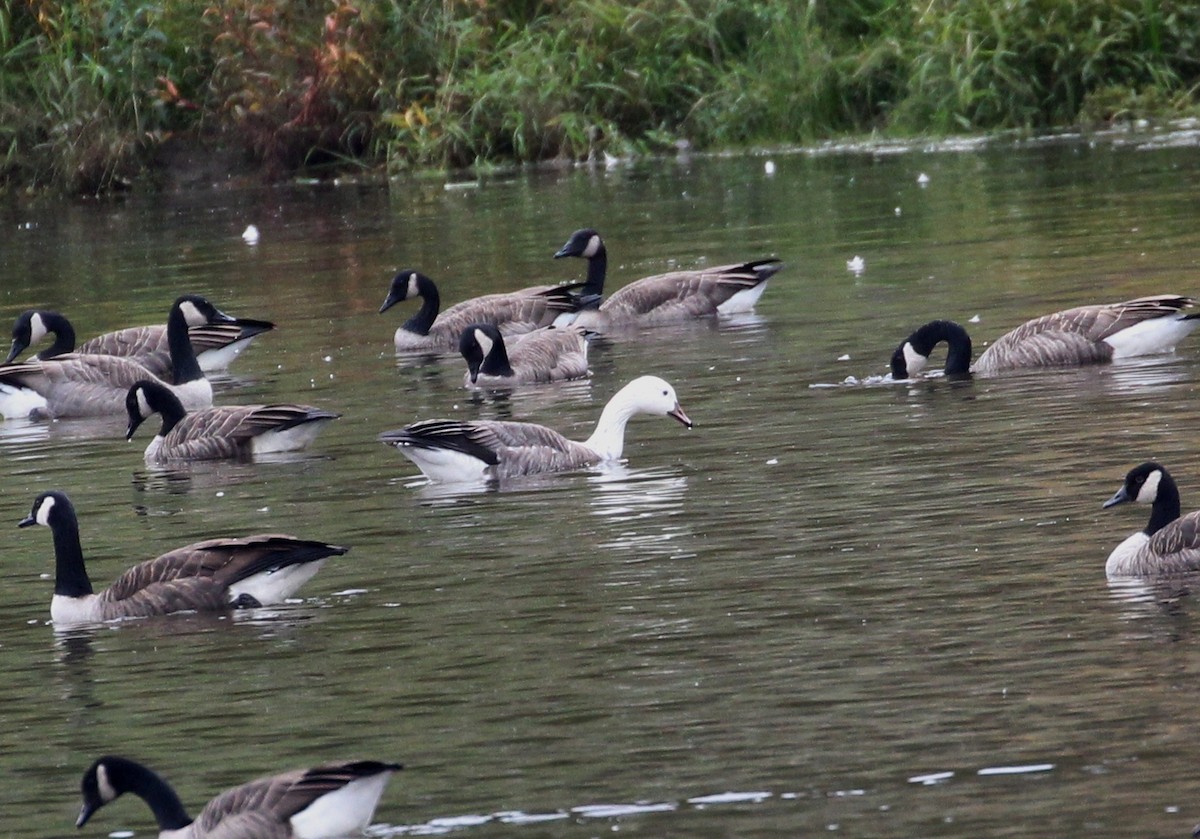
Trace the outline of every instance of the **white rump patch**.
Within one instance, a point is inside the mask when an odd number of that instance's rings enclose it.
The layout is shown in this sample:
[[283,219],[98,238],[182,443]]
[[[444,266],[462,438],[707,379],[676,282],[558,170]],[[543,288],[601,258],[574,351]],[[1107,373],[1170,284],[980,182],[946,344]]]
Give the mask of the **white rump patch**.
[[1162,471],[1156,469],[1148,475],[1144,483],[1139,491],[1135,500],[1139,503],[1151,504],[1156,500],[1158,489],[1162,476]]
[[727,300],[716,308],[719,313],[726,314],[744,313],[752,310],[766,289],[768,282],[764,281],[753,287],[740,290]]
[[47,401],[45,397],[33,390],[0,383],[0,416],[11,419],[27,418],[32,415],[39,416],[44,416],[49,414]]
[[269,454],[299,451],[307,447],[318,435],[322,429],[332,421],[331,418],[303,423],[284,430],[270,430],[255,436],[251,442],[251,450],[253,455]]
[[320,570],[326,560],[321,560],[286,566],[278,569],[261,572],[245,579],[230,587],[229,592],[230,603],[237,600],[240,595],[247,594],[264,606],[281,603],[297,591]]
[[416,465],[430,481],[446,483],[473,483],[485,480],[488,476],[489,465],[478,458],[459,452],[446,449],[432,449],[413,446],[397,446],[398,450]]
[[1185,319],[1180,315],[1170,315],[1143,321],[1113,334],[1104,341],[1113,348],[1113,358],[1117,359],[1172,351],[1178,342],[1190,334],[1200,322],[1195,319]]
[[368,825],[391,774],[390,772],[382,772],[378,774],[357,779],[336,790],[323,795],[290,819],[292,828],[297,839],[322,839],[326,837],[358,834]]
[[248,337],[239,339],[221,347],[205,350],[196,355],[201,369],[205,373],[225,370],[258,335]]

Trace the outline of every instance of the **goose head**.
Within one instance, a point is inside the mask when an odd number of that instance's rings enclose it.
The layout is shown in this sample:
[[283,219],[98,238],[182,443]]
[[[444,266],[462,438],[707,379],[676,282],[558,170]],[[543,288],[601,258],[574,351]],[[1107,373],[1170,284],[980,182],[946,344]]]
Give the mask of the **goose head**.
[[97,759],[85,772],[80,782],[82,803],[76,823],[76,828],[82,828],[97,811],[129,791],[141,797],[150,805],[162,832],[185,829],[192,822],[174,790],[157,774],[133,760],[117,756],[107,755]]
[[1172,480],[1164,467],[1155,462],[1146,462],[1134,468],[1128,472],[1122,485],[1114,495],[1102,505],[1104,509],[1123,503],[1130,502],[1146,504],[1153,504],[1158,500],[1160,489],[1166,477],[1167,483]]
[[432,280],[420,272],[410,269],[402,269],[392,279],[388,295],[379,310],[381,314],[397,303],[414,297],[421,296],[428,299],[431,289],[435,289]]
[[164,425],[168,426],[164,432],[170,430],[186,413],[186,409],[176,395],[168,388],[158,383],[140,379],[132,385],[127,393],[125,402],[128,420],[126,440],[131,440],[134,434],[143,422],[155,414],[162,414],[165,420]]
[[98,759],[87,769],[81,780],[81,788],[82,806],[76,822],[76,828],[82,828],[96,811],[114,800],[126,791],[122,783],[123,776],[120,760],[107,756]]
[[597,255],[604,247],[604,243],[598,232],[590,228],[584,228],[574,232],[568,240],[554,255],[555,259],[567,257],[577,257],[589,259]]
[[238,319],[228,315],[202,296],[194,294],[186,294],[176,298],[171,309],[180,313],[188,327],[200,326],[219,323],[238,323]]
[[58,491],[46,491],[37,496],[33,503],[30,514],[18,523],[18,527],[23,528],[36,525],[53,527],[56,522],[75,521],[75,513],[72,503],[65,493]]
[[39,341],[49,333],[55,333],[56,339],[52,347],[37,356],[44,359],[73,351],[75,343],[75,333],[69,321],[62,315],[56,312],[33,310],[26,310],[18,315],[13,325],[11,350],[3,363],[8,364],[27,348]]
[[470,381],[476,383],[481,369],[491,355],[492,363],[489,367],[489,372],[498,375],[512,375],[512,369],[509,362],[503,338],[498,328],[493,324],[477,323],[466,328],[460,336],[459,349],[468,366]]
[[693,423],[681,407],[673,387],[666,381],[656,376],[643,376],[634,380],[624,387],[614,399],[620,398],[635,413],[670,416],[688,428],[693,428]]
[[945,370],[946,375],[965,375],[970,371],[971,341],[965,329],[954,321],[936,320],[925,324],[911,334],[893,352],[890,363],[893,380],[902,380],[912,378],[920,374],[928,364],[930,355],[939,343],[947,342],[948,348]]

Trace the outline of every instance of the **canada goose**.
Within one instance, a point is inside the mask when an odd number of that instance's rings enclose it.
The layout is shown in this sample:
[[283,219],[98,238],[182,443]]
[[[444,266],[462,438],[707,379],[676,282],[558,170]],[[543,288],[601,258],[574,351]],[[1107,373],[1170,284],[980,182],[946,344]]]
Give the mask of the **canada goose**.
[[131,617],[146,617],[182,611],[217,611],[232,607],[255,607],[282,602],[316,573],[328,556],[345,554],[348,548],[276,534],[262,534],[241,538],[212,539],[181,547],[128,569],[101,593],[95,595],[84,562],[75,510],[69,498],[61,491],[47,491],[35,498],[30,515],[20,521],[18,527],[41,525],[49,527],[53,534],[56,564],[55,586],[50,615],[55,624],[92,623]]
[[134,384],[126,395],[126,408],[129,422],[125,439],[130,440],[141,423],[156,413],[162,416],[161,428],[145,449],[146,462],[161,463],[174,460],[207,460],[233,458],[248,459],[254,455],[298,451],[308,446],[322,429],[341,415],[309,406],[293,404],[212,407],[188,412],[172,391],[161,383],[144,380]]
[[460,302],[440,313],[440,297],[436,286],[430,278],[414,270],[402,269],[392,280],[388,295],[378,312],[382,313],[398,302],[420,296],[424,302],[417,313],[396,330],[394,340],[397,351],[430,350],[456,350],[463,330],[471,324],[480,322],[493,324],[506,334],[524,333],[553,324],[559,316],[576,311],[580,304],[577,292],[580,285],[538,286],[507,293],[485,295]]
[[[602,302],[597,309],[584,309],[573,322],[592,330],[625,325],[645,325],[674,322],[722,313],[730,314],[750,311],[766,288],[768,280],[784,266],[779,259],[763,259],[754,261],[702,269],[676,271],[639,279],[621,288]],[[596,299],[602,294],[607,270],[606,248],[600,235],[593,229],[582,229],[575,232],[561,249],[554,254],[555,259],[572,256],[587,259],[588,273],[581,293],[585,298]]]
[[1110,578],[1162,576],[1200,570],[1200,511],[1191,512],[1181,517],[1181,503],[1177,485],[1167,470],[1157,462],[1146,462],[1129,471],[1122,486],[1102,507],[1107,508],[1126,502],[1136,502],[1151,505],[1151,516],[1146,527],[1130,536],[1113,550],[1106,562],[1106,576]]
[[[205,323],[189,324],[188,334],[202,372],[223,371],[259,334],[274,329],[274,324],[266,321],[230,317],[215,307],[201,311],[209,318]],[[134,359],[155,376],[166,379],[173,374],[166,325],[152,325],[124,329],[103,334],[85,342],[76,349],[80,354],[109,355]],[[76,334],[69,320],[60,313],[41,310],[28,310],[18,315],[13,328],[11,350],[4,363],[8,364],[27,348],[35,344],[49,333],[56,338],[50,347],[37,353],[36,358],[43,360],[75,351]],[[217,314],[229,320],[217,320]]]
[[632,381],[615,394],[606,405],[592,435],[583,443],[571,441],[552,429],[533,423],[498,421],[462,421],[443,419],[421,421],[399,430],[385,432],[378,437],[381,442],[395,446],[432,481],[459,482],[502,479],[529,474],[572,470],[622,458],[626,423],[638,413],[670,416],[691,429],[692,423],[681,407],[670,384],[656,376],[642,376]]
[[468,365],[464,385],[478,384],[488,386],[540,383],[583,378],[589,374],[587,358],[588,343],[583,329],[572,326],[560,328],[548,327],[513,337],[510,347],[497,327],[491,324],[477,323],[466,328],[461,335],[459,349]]
[[158,823],[160,839],[330,839],[360,832],[368,825],[391,774],[403,768],[400,764],[368,760],[329,764],[264,777],[223,792],[208,802],[195,820],[189,817],[177,793],[163,778],[138,762],[119,756],[104,756],[95,761],[85,772],[81,781],[82,806],[75,827],[83,827],[95,812],[128,791],[141,798],[150,807]]
[[[68,353],[43,360],[36,359],[0,367],[0,414],[7,418],[31,416],[37,418],[119,415],[124,412],[126,393],[139,380],[159,380],[134,359],[115,356]],[[200,369],[188,337],[187,325],[230,319],[199,295],[184,295],[176,299],[169,312],[167,329],[174,374],[170,385],[188,410],[212,405],[212,388]]]
[[1195,304],[1193,298],[1170,295],[1154,295],[1114,304],[1082,306],[1042,316],[1027,322],[1000,337],[971,365],[971,341],[964,328],[952,321],[938,320],[923,325],[898,346],[891,358],[892,379],[902,380],[916,376],[924,369],[935,346],[944,340],[948,345],[945,374],[962,375],[970,372],[987,374],[1016,369],[1105,363],[1115,359],[1171,351],[1177,342],[1192,332],[1200,315],[1181,313]]

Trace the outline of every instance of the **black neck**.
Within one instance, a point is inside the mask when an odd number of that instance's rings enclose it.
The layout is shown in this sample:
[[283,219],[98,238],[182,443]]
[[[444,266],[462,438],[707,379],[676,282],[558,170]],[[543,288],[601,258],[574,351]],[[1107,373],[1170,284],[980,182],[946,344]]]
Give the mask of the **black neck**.
[[402,325],[405,330],[421,335],[428,335],[431,328],[440,310],[440,297],[435,284],[426,278],[421,276],[416,279],[417,290],[422,299],[422,305],[416,314]]
[[120,788],[128,790],[144,800],[153,812],[161,830],[176,830],[189,826],[192,822],[177,794],[170,785],[154,772],[133,761],[121,760],[119,764],[113,763],[107,764]]
[[484,358],[479,371],[485,375],[510,377],[514,375],[503,338],[497,335],[488,354]]
[[93,593],[92,585],[87,574],[81,546],[77,521],[73,511],[55,510],[56,515],[51,527],[55,549],[56,569],[55,594],[70,597],[82,597]]
[[49,348],[38,353],[37,358],[43,360],[71,352],[75,349],[76,335],[71,323],[62,315],[52,312],[40,312],[42,321],[48,331],[52,332],[56,338]]
[[595,295],[602,295],[606,277],[607,265],[607,257],[605,245],[601,242],[595,255],[588,258],[587,280],[581,292],[582,296]]
[[1181,511],[1181,502],[1177,486],[1172,478],[1164,471],[1158,485],[1156,495],[1152,507],[1150,519],[1144,531],[1149,537],[1165,526],[1179,518]]
[[173,371],[173,384],[177,386],[204,378],[188,334],[188,324],[179,306],[173,306],[168,316],[167,329],[169,350]]
[[955,322],[946,320],[928,322],[910,336],[909,342],[917,352],[928,357],[936,345],[943,342],[947,343],[948,349],[944,372],[948,375],[961,375],[969,373],[972,349],[971,339],[965,329]]
[[162,419],[161,427],[159,432],[160,436],[166,436],[186,415],[186,410],[182,403],[175,393],[164,387],[156,387],[154,393],[152,407],[159,412]]

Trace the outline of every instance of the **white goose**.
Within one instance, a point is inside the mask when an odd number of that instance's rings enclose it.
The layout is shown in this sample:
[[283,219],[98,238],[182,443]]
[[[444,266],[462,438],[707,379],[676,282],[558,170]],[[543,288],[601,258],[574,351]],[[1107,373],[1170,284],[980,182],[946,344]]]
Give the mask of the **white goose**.
[[403,768],[398,764],[368,760],[327,764],[264,777],[223,792],[211,800],[194,820],[188,815],[177,793],[164,779],[140,763],[120,756],[104,756],[95,761],[85,772],[81,781],[82,806],[75,827],[83,827],[96,811],[128,792],[140,797],[149,806],[157,821],[160,839],[331,839],[361,832],[368,826],[391,774]]
[[971,361],[972,344],[966,330],[958,324],[947,320],[931,321],[915,331],[896,348],[890,362],[893,379],[906,379],[919,375],[928,363],[930,354],[939,343],[946,342],[948,349],[944,372],[948,375],[988,374],[1017,369],[1106,363],[1115,359],[1167,352],[1196,328],[1200,315],[1182,312],[1195,304],[1192,298],[1173,295],[1154,295],[1113,304],[1086,305],[1045,315],[1029,321],[1005,334],[991,344],[972,366]]
[[529,474],[575,470],[603,462],[620,460],[623,452],[625,428],[629,420],[638,413],[670,416],[690,428],[693,423],[680,406],[672,385],[655,376],[642,376],[632,381],[614,395],[606,405],[592,435],[583,443],[572,441],[550,428],[532,423],[497,421],[462,421],[443,419],[421,421],[399,430],[385,432],[379,436],[380,441],[396,447],[432,481],[452,483],[498,480]]

